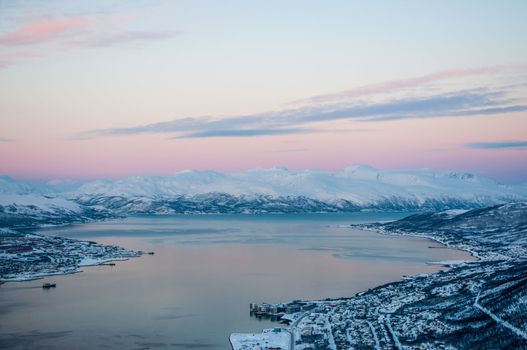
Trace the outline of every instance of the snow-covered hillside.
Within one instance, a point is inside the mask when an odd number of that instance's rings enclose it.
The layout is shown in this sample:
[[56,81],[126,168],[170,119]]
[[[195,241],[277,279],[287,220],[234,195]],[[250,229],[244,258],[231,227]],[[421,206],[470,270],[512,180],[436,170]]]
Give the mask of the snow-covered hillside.
[[82,222],[94,219],[100,219],[108,217],[113,215],[106,209],[100,208],[88,207],[71,200],[58,196],[37,194],[0,194],[0,228],[5,227],[17,228],[30,227],[37,225],[57,225],[78,222]]
[[356,165],[337,172],[314,170],[290,170],[283,168],[257,169],[236,173],[220,173],[212,171],[185,171],[164,177],[132,177],[114,181],[97,181],[86,183],[73,192],[77,195],[91,195],[157,197],[167,198],[182,195],[191,196],[208,193],[223,193],[237,196],[258,195],[304,197],[325,201],[348,200],[360,205],[364,205],[387,198],[394,197],[410,198],[422,202],[428,199],[449,197],[472,200],[507,199],[527,195],[527,187],[516,188],[499,184],[494,181],[469,174],[451,172],[441,173],[428,170],[394,171],[376,169],[365,165]]
[[62,190],[54,184],[33,182],[29,181],[16,180],[6,176],[0,176],[0,228],[5,227],[17,228],[26,227],[31,227],[37,225],[54,225],[75,222],[82,222],[87,220],[107,217],[111,215],[106,209],[100,210],[93,208],[87,207],[71,199],[65,197]]
[[492,180],[465,173],[447,172],[435,172],[428,170],[381,170],[362,165],[356,165],[337,172],[314,170],[290,170],[283,168],[257,169],[236,173],[220,173],[212,171],[186,171],[163,177],[132,177],[114,181],[95,181],[86,183],[64,195],[86,204],[95,204],[113,208],[124,208],[128,211],[145,212],[273,212],[353,211],[359,209],[388,210],[404,210],[470,208],[527,200],[527,185],[511,186],[500,184]]
[[[458,349],[527,349],[527,203],[514,203],[470,210],[453,210],[415,214],[395,222],[353,225],[349,227],[373,230],[394,235],[400,234],[431,238],[443,242],[449,247],[468,250],[480,258],[474,261],[445,261],[436,263],[450,266],[436,273],[407,276],[402,280],[367,290],[349,298],[332,299],[273,304],[251,304],[251,312],[256,312],[255,317],[280,317],[286,305],[293,305],[302,311],[283,315],[282,320],[292,322],[287,331],[294,336],[294,348],[299,349],[423,349],[435,350]],[[236,334],[230,338],[234,349],[264,341],[269,348],[282,346],[277,338],[269,338],[265,333]]]
[[10,177],[6,176],[0,176],[0,196],[8,194],[11,195],[44,194],[49,193],[53,191],[48,185],[41,183],[20,180],[16,180]]
[[44,184],[16,181],[6,177],[0,177],[0,196],[13,195],[34,195],[60,197],[95,210],[109,210],[119,214],[140,213],[274,213],[355,211],[363,209],[372,210],[425,210],[466,209],[527,200],[527,185],[511,186],[500,184],[492,180],[465,173],[451,172],[436,172],[424,169],[416,170],[381,170],[363,165],[355,165],[336,172],[316,170],[289,170],[284,168],[256,169],[235,173],[221,173],[213,171],[183,171],[170,176],[145,176],[131,177],[118,180],[100,180],[83,182],[53,181]]

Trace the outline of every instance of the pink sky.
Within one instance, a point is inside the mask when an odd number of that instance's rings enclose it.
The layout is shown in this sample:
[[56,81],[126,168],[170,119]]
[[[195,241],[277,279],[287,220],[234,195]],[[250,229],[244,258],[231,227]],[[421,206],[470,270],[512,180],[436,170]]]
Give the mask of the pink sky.
[[[164,135],[111,136],[87,140],[24,140],[0,143],[0,154],[2,158],[2,172],[18,178],[54,178],[58,177],[75,178],[116,178],[140,174],[169,174],[185,169],[212,169],[229,172],[258,167],[286,166],[292,168],[315,168],[336,170],[352,164],[368,164],[382,168],[427,168],[461,170],[469,170],[508,182],[518,182],[518,175],[525,176],[527,172],[526,151],[522,149],[504,150],[466,149],[459,144],[488,140],[521,139],[527,132],[524,113],[506,116],[468,118],[461,123],[456,122],[456,128],[452,128],[452,120],[445,118],[430,120],[402,120],[377,124],[359,123],[371,128],[353,132],[355,123],[341,122],[342,126],[351,130],[346,132],[325,132],[302,135],[266,136],[251,138],[235,138],[169,139]],[[510,177],[504,176],[504,172],[515,175]]]
[[[0,174],[26,179],[118,177],[147,174],[168,174],[188,168],[237,171],[258,167],[286,166],[292,168],[339,169],[358,162],[381,168],[422,168],[470,171],[510,183],[527,182],[527,53],[523,43],[527,29],[522,13],[525,5],[505,6],[490,4],[478,5],[479,16],[470,12],[471,5],[445,2],[433,10],[416,4],[411,15],[387,2],[381,9],[369,4],[342,4],[327,6],[305,1],[301,15],[292,24],[290,15],[298,13],[298,3],[271,2],[255,6],[241,2],[228,10],[217,2],[205,1],[203,5],[153,2],[143,5],[128,3],[110,8],[103,0],[80,4],[62,1],[34,8],[16,0],[0,12]],[[389,31],[366,19],[368,14],[377,18]]]

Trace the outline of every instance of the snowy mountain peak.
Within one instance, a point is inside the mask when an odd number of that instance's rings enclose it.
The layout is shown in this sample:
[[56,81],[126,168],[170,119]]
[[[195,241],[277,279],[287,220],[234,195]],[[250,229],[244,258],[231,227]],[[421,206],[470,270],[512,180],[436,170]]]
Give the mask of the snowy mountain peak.
[[195,175],[220,175],[222,174],[218,172],[213,170],[199,170],[189,169],[185,169],[175,173],[174,176],[178,176]]
[[363,164],[355,164],[344,168],[343,172],[350,174],[357,173],[376,173],[380,170],[369,165]]
[[44,184],[28,181],[16,180],[8,176],[2,175],[0,178],[0,194],[31,194],[38,193],[40,194],[54,192]]
[[247,170],[247,173],[286,173],[290,171],[290,169],[286,167],[279,167],[263,168],[257,167],[259,168],[254,168]]
[[255,198],[259,196],[296,198],[303,197],[327,203],[347,201],[356,206],[370,208],[389,208],[396,209],[428,207],[443,209],[475,207],[522,200],[527,199],[527,187],[502,186],[494,181],[477,177],[471,174],[450,172],[435,172],[428,170],[381,170],[365,165],[355,165],[336,172],[317,170],[292,170],[284,168],[254,169],[236,173],[221,173],[210,171],[186,171],[170,176],[128,178],[104,183],[87,183],[68,194],[73,198],[80,196],[104,196],[139,197],[169,200],[182,196],[187,198],[207,194],[224,194],[236,197]]
[[272,207],[274,211],[301,210],[312,211],[333,211],[366,209],[379,210],[465,209],[527,200],[527,185],[505,186],[491,180],[466,173],[454,172],[435,172],[427,169],[409,170],[383,170],[364,165],[354,165],[337,172],[318,170],[293,170],[285,168],[253,169],[244,172],[230,173],[221,173],[214,171],[182,171],[170,176],[138,176],[115,180],[101,180],[73,183],[56,182],[38,185],[8,178],[0,178],[0,194],[48,194],[86,204],[144,212],[168,212],[181,210],[207,212],[218,212],[258,211]]
[[[469,182],[475,182],[479,181],[483,179],[471,173],[463,172],[450,172],[445,175],[452,179],[457,179]],[[496,183],[498,182],[488,179],[484,179],[487,181],[491,181]]]

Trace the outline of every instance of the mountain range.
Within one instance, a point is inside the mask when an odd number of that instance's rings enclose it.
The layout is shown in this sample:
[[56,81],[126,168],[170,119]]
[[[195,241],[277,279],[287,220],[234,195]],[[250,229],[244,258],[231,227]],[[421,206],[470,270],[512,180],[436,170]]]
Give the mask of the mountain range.
[[505,185],[490,179],[468,173],[454,172],[439,172],[426,169],[410,170],[381,170],[365,165],[355,165],[336,172],[317,170],[292,170],[284,168],[255,169],[234,173],[222,173],[214,171],[182,171],[169,176],[138,176],[115,180],[101,180],[79,181],[56,180],[45,182],[21,181],[5,176],[0,176],[0,217],[5,220],[18,212],[39,222],[39,215],[43,218],[73,214],[84,218],[142,213],[287,213],[310,212],[344,212],[364,210],[417,211],[428,210],[467,209],[527,200],[527,184]]

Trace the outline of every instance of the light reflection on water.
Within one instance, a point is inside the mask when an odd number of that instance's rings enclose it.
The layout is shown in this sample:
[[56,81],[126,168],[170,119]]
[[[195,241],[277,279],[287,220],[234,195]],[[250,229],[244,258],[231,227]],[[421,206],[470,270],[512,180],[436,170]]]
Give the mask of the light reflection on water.
[[84,273],[51,278],[58,283],[56,289],[42,290],[40,281],[7,284],[0,287],[0,348],[58,348],[83,349],[106,348],[125,349],[158,348],[188,348],[229,349],[228,336],[232,331],[249,332],[276,325],[266,320],[258,320],[249,316],[248,303],[253,302],[270,302],[350,296],[357,292],[413,274],[437,271],[440,267],[425,264],[429,261],[470,259],[467,253],[446,249],[427,249],[440,246],[428,240],[405,237],[385,236],[338,226],[355,222],[397,219],[401,214],[360,213],[356,214],[327,214],[264,216],[241,215],[173,216],[142,216],[113,221],[46,230],[47,234],[58,234],[74,238],[85,239],[147,251],[154,250],[156,254],[118,263],[115,267],[103,266],[84,269]]

